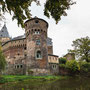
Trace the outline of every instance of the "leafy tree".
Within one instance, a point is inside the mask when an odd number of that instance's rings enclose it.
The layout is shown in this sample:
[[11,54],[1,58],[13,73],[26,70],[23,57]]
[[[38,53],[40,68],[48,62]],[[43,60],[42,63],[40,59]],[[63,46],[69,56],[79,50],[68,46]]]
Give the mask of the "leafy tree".
[[75,72],[79,70],[79,65],[77,61],[75,60],[70,60],[72,61],[67,61],[66,66],[66,68],[70,69],[71,72]]
[[6,62],[6,61],[1,49],[1,45],[0,48],[0,72],[5,68]]
[[90,38],[89,37],[85,37],[85,38],[76,39],[75,42],[74,40],[72,45],[74,48],[74,50],[70,50],[69,52],[71,52],[75,53],[75,54],[77,57],[78,58],[81,60],[86,60],[84,61],[90,62]]
[[80,71],[83,72],[90,72],[90,61],[89,63],[87,62],[82,62],[78,63],[80,64]]
[[[18,22],[18,26],[20,23],[23,28],[24,26],[24,20],[28,18],[29,20],[31,18],[31,14],[29,9],[29,5],[30,7],[32,2],[36,2],[37,5],[39,5],[40,0],[0,0],[0,16],[4,14],[3,13],[7,12],[11,14],[13,14],[12,20],[16,19]],[[57,24],[58,22],[61,18],[61,16],[66,16],[67,15],[66,10],[67,10],[71,7],[70,6],[74,4],[74,3],[76,3],[71,0],[46,0],[46,2],[44,6],[45,6],[44,11],[44,15],[48,17],[48,19],[51,15],[55,20]]]
[[59,58],[59,64],[66,64],[66,60],[67,62],[66,58]]

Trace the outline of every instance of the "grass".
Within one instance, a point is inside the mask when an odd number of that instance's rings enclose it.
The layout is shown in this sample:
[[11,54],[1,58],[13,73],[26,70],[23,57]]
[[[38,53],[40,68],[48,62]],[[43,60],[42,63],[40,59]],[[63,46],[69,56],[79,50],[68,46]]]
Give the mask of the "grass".
[[21,76],[17,75],[4,75],[0,77],[0,83],[2,84],[3,83],[12,82],[25,81],[29,81],[33,82],[37,81],[35,82],[40,81],[52,81],[57,80],[61,79],[59,80],[63,79],[67,79],[67,76],[32,76],[20,75]]

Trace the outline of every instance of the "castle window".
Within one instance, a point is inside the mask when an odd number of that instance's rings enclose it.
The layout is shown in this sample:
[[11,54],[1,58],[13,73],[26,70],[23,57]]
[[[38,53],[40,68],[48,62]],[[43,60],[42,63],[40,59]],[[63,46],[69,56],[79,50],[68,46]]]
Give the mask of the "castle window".
[[17,55],[19,56],[21,54],[18,53]]
[[55,69],[58,67],[55,65],[53,65],[52,68]]
[[26,47],[24,47],[24,50],[26,50]]
[[19,65],[17,65],[17,68],[19,68]]
[[28,54],[24,54],[25,58],[27,55]]
[[39,23],[39,21],[37,20],[35,20],[35,23]]
[[41,44],[39,39],[37,40],[36,41],[36,45],[40,45]]
[[38,50],[36,53],[36,59],[41,59],[42,58],[41,53],[42,52]]
[[48,58],[51,60],[51,57]]
[[42,33],[42,28],[41,31]]
[[15,66],[15,70],[17,68],[16,64]]
[[20,65],[21,69],[23,66],[24,65]]
[[35,28],[35,34],[40,34],[40,30],[38,29],[37,31]]
[[35,31],[35,34],[40,34],[40,32],[39,31]]

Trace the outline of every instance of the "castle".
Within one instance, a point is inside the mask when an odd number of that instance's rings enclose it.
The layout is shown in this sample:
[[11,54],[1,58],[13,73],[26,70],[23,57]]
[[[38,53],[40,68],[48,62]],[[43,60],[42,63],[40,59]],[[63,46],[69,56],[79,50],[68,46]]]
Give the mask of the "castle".
[[25,24],[25,34],[21,36],[16,37],[11,39],[8,32],[6,25],[4,25],[0,32],[0,41],[2,44],[2,49],[6,59],[7,63],[6,69],[4,73],[5,74],[11,74],[15,75],[16,74],[35,75],[45,75],[58,73],[59,68],[58,65],[59,64],[58,57],[57,55],[53,55],[53,48],[52,39],[47,36],[48,28],[49,25],[48,24],[46,21],[40,18],[39,18],[36,17],[26,21]]

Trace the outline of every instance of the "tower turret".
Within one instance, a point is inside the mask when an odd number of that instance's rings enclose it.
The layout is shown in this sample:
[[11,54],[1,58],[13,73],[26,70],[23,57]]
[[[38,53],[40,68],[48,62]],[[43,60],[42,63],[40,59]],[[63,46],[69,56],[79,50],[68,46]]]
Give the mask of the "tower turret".
[[1,43],[5,43],[6,41],[10,40],[10,37],[5,23],[4,25],[0,31],[0,41]]
[[33,70],[38,69],[47,69],[48,67],[48,57],[47,42],[47,35],[48,23],[44,20],[36,17],[34,18],[33,18],[25,22],[25,29],[27,44],[27,64],[30,69],[35,69]]

